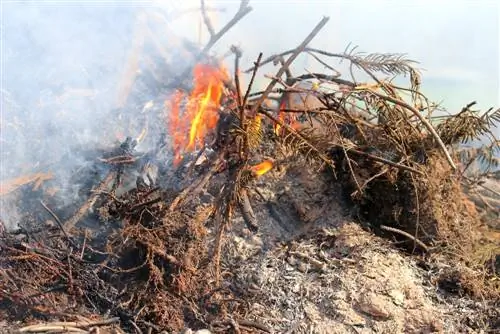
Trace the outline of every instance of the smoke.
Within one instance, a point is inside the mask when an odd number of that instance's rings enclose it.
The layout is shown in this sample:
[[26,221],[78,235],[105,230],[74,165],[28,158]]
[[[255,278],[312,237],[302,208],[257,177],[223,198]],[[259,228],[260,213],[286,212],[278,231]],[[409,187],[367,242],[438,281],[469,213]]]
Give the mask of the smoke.
[[[136,29],[136,16],[143,8],[131,5],[114,5],[24,2],[4,4],[3,13],[2,95],[0,177],[3,192],[8,186],[7,180],[38,173],[51,172],[55,179],[54,184],[58,189],[58,199],[65,205],[80,200],[82,184],[75,181],[75,174],[86,173],[97,157],[90,152],[111,147],[127,136],[136,137],[142,124],[134,124],[132,110],[117,107],[120,86]],[[10,228],[16,224],[20,214],[25,209],[14,194],[2,197],[0,217]],[[145,89],[141,100],[135,103],[143,103],[154,96]],[[131,101],[132,108],[139,107]],[[150,138],[158,135],[150,132]],[[26,187],[34,187],[32,182]]]

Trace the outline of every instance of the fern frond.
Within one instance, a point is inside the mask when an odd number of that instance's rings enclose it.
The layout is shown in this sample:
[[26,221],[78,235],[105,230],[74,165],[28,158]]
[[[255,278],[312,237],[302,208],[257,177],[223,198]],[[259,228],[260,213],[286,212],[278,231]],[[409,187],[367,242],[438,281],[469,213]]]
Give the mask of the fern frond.
[[488,112],[481,116],[477,116],[478,112],[470,109],[476,102],[472,102],[462,109],[462,111],[456,115],[451,116],[437,126],[438,132],[443,141],[448,145],[467,142],[480,139],[484,134],[491,134],[491,128],[496,125],[494,124],[500,120],[500,109],[491,114]]
[[261,144],[263,136],[262,125],[262,119],[260,114],[256,114],[255,118],[249,120],[246,127],[248,142],[249,149],[252,150],[256,149]]
[[413,71],[417,73],[413,66],[418,62],[406,58],[406,54],[386,53],[372,53],[368,54],[360,52],[356,53],[354,52],[355,48],[354,48],[344,56],[356,65],[370,71],[383,73],[387,75],[394,75],[407,74]]
[[482,172],[488,172],[499,167],[500,167],[500,140],[496,140],[488,145],[483,145],[479,147],[463,147],[457,150],[458,155],[460,160],[463,165],[467,166],[472,164],[475,162],[479,163]]
[[493,110],[492,108],[488,110],[481,118],[485,120],[486,123],[490,126],[495,126],[495,123],[500,123],[500,108],[491,113],[489,113]]

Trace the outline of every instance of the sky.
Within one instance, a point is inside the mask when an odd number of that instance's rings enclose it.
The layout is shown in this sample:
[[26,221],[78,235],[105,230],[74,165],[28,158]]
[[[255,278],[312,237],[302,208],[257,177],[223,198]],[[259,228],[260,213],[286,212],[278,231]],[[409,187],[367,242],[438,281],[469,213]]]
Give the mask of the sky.
[[[424,70],[424,88],[434,100],[441,101],[454,110],[476,98],[484,108],[500,105],[500,56],[499,51],[500,39],[499,30],[500,2],[484,0],[385,1],[379,0],[292,0],[249,0],[253,10],[223,37],[213,50],[225,53],[232,44],[239,45],[244,51],[243,64],[251,64],[260,52],[264,52],[264,57],[297,46],[323,16],[331,17],[328,23],[310,45],[333,52],[342,52],[348,44],[357,45],[359,51],[370,53],[377,52],[406,53],[409,58],[419,61],[419,67]],[[200,0],[104,1],[89,0],[83,1],[60,0],[42,1],[14,1],[4,0],[3,17],[19,23],[5,28],[3,39],[8,58],[9,43],[19,44],[27,36],[44,44],[44,48],[55,54],[54,59],[61,54],[61,50],[72,55],[57,61],[66,62],[106,61],[109,57],[123,59],[127,48],[128,23],[133,22],[133,12],[125,10],[99,16],[101,21],[99,28],[88,22],[92,12],[104,7],[119,9],[160,7],[172,13],[178,10],[200,7]],[[170,28],[177,34],[204,43],[208,37],[201,24],[201,16],[196,11],[170,22]],[[239,6],[239,0],[205,0],[207,6],[226,10],[209,13],[217,29],[230,19]],[[322,69],[311,61],[300,61],[295,64],[296,71]],[[99,43],[113,44],[95,49]]]
[[[418,67],[422,69],[424,93],[453,113],[472,100],[476,100],[482,110],[500,106],[499,28],[500,2],[483,0],[471,1],[458,0],[410,1],[355,0],[323,1],[249,0],[253,10],[229,31],[211,50],[216,54],[226,54],[231,45],[238,45],[243,51],[242,67],[247,69],[262,51],[265,57],[296,47],[325,15],[331,19],[309,46],[332,52],[343,52],[348,44],[357,45],[359,51],[370,53],[405,53],[410,58],[419,62]],[[200,2],[196,0],[109,1],[97,0],[76,1],[62,0],[38,1],[16,1],[2,0],[2,103],[3,117],[10,123],[24,112],[35,127],[45,123],[47,129],[53,128],[54,123],[76,127],[83,141],[93,137],[97,113],[109,112],[114,107],[123,69],[133,42],[133,34],[137,32],[136,19],[141,10],[147,10],[147,21],[154,21],[154,13],[160,10],[172,19],[165,26],[156,25],[155,35],[164,42],[167,53],[177,53],[176,46],[170,43],[174,35],[187,38],[201,46],[209,39],[198,11],[192,11],[182,16],[178,14],[187,9],[199,8]],[[65,105],[67,118],[60,117],[61,113],[49,110],[34,112],[41,102],[51,102],[65,87],[81,90],[89,89],[99,92],[90,105],[83,101],[69,101]],[[216,30],[230,20],[239,7],[238,0],[205,0],[207,7],[218,9],[209,13]],[[304,58],[296,61],[292,69],[296,75],[311,71],[326,71],[323,67],[313,60]],[[270,64],[259,72],[256,89],[265,86],[264,74],[273,74],[278,70]],[[331,65],[342,67],[332,60]]]
[[[261,50],[265,56],[295,47],[305,38],[324,15],[331,19],[310,45],[333,52],[343,52],[348,44],[357,45],[359,51],[370,53],[405,53],[410,58],[419,62],[418,67],[423,70],[424,87],[427,93],[438,102],[443,100],[445,105],[454,110],[476,98],[483,108],[500,105],[500,56],[499,52],[500,40],[499,30],[500,2],[483,0],[473,1],[456,0],[412,1],[353,0],[349,1],[277,1],[250,1],[253,11],[228,33],[218,46],[222,49],[227,49],[229,44],[241,45],[248,63],[253,62]],[[238,1],[207,0],[207,6],[228,8],[227,12],[212,14],[219,27],[231,17],[238,7]],[[196,38],[198,31],[193,29],[195,18],[175,22],[176,29]],[[181,8],[197,6],[195,1],[171,1],[172,5]],[[307,63],[300,70],[307,69],[314,65]]]

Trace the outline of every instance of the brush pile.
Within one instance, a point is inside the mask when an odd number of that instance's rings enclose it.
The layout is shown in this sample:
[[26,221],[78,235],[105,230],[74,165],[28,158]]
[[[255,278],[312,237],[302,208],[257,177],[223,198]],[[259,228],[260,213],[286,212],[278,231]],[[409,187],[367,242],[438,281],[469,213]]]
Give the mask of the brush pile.
[[[484,182],[494,182],[500,144],[491,131],[500,120],[500,110],[479,114],[469,105],[457,114],[446,118],[433,116],[438,109],[420,90],[422,79],[415,62],[397,54],[330,53],[307,46],[329,19],[325,17],[297,48],[263,60],[262,53],[247,72],[251,76],[248,86],[242,90],[240,65],[241,51],[234,46],[235,72],[232,76],[220,61],[207,52],[228,29],[252,10],[244,0],[234,19],[217,34],[204,14],[211,40],[203,50],[194,50],[197,62],[190,72],[174,76],[166,69],[167,83],[154,101],[131,102],[134,84],[144,88],[141,80],[163,81],[149,76],[125,78],[122,113],[141,125],[138,138],[128,138],[115,148],[88,153],[91,169],[74,176],[88,185],[79,191],[87,196],[86,202],[62,206],[51,193],[50,178],[57,178],[57,173],[13,180],[2,186],[2,196],[20,196],[25,213],[17,230],[0,232],[0,315],[23,332],[73,331],[84,332],[180,332],[188,328],[208,328],[215,332],[355,331],[369,332],[381,330],[430,332],[481,328],[498,329],[500,250],[498,211],[498,192]],[[471,302],[459,307],[479,316],[451,318],[435,299],[438,290]],[[355,265],[369,267],[379,284],[389,286],[396,310],[392,310],[372,291],[360,291],[371,284]],[[328,73],[291,74],[290,65],[301,54],[308,54],[326,67]],[[263,92],[252,91],[253,82],[261,67],[272,62],[280,67]],[[325,59],[339,59],[350,63],[350,77],[341,76]],[[460,144],[485,137],[491,141],[473,152]],[[408,301],[434,306],[419,309],[401,304],[402,288]],[[165,126],[165,137],[145,139],[152,128]],[[135,147],[146,139],[155,144],[149,152],[137,152]],[[396,282],[380,266],[399,266]],[[394,77],[407,77],[410,83],[404,87],[393,84]],[[427,289],[413,287],[419,279],[434,283]],[[436,323],[432,312],[441,312],[443,323]],[[360,82],[353,76],[357,70],[368,80]],[[481,309],[472,307],[477,298],[485,301]],[[482,172],[469,172],[479,160]],[[353,299],[358,311],[347,311]],[[338,287],[349,281],[348,292]],[[469,201],[475,188],[478,195]]]

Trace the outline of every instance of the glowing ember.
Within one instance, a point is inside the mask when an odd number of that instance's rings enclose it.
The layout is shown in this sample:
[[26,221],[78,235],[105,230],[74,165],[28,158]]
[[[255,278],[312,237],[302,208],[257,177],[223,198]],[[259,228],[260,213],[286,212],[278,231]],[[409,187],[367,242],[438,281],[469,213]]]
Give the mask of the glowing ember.
[[[170,102],[170,118],[169,127],[172,138],[172,142],[174,153],[174,165],[177,165],[182,159],[183,152],[193,152],[197,147],[197,145],[203,145],[205,138],[209,132],[216,128],[219,116],[218,110],[223,91],[224,84],[229,78],[228,72],[223,68],[219,68],[204,64],[198,64],[193,68],[194,87],[188,97],[184,91],[177,91],[173,96]],[[187,97],[187,100],[184,107],[181,106]]]
[[273,165],[272,161],[268,160],[266,160],[262,162],[249,168],[251,172],[255,174],[257,176],[261,176],[268,172],[268,171],[272,169]]

